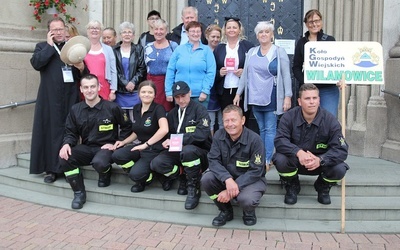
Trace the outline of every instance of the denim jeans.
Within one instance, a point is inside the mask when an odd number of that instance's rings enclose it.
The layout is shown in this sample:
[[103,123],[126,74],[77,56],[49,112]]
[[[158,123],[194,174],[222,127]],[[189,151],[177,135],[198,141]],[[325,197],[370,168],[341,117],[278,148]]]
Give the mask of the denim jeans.
[[320,106],[331,113],[336,117],[337,117],[339,101],[339,88],[335,85],[331,86],[322,88],[319,89],[320,102]]
[[273,157],[274,147],[274,139],[276,134],[277,120],[277,116],[274,111],[257,111],[253,110],[253,114],[256,119],[259,129],[261,138],[264,143],[265,148],[266,152],[266,162],[267,164],[271,163],[272,155]]

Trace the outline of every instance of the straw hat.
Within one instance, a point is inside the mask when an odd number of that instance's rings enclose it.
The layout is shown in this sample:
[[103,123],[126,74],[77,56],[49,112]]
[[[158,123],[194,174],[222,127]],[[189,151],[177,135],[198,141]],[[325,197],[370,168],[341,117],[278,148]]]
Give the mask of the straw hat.
[[70,39],[62,48],[60,56],[62,61],[67,64],[75,64],[83,61],[85,57],[89,51],[91,47],[91,45],[89,39],[83,36],[75,36]]

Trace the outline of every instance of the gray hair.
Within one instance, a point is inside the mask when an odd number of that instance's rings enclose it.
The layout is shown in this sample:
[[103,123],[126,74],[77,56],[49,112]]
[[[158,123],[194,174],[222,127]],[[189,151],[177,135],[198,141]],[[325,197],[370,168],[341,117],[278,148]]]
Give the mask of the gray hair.
[[119,30],[120,34],[123,30],[127,29],[130,29],[133,33],[134,35],[135,33],[135,28],[134,24],[126,21],[124,22],[119,25]]
[[260,21],[260,23],[259,21],[254,29],[255,34],[258,35],[258,33],[262,31],[263,30],[268,30],[272,32],[274,31],[274,26],[272,22],[268,21]]
[[194,12],[195,16],[198,17],[198,10],[197,8],[192,6],[187,6],[189,7],[184,7],[182,10],[182,14],[181,12],[182,17],[183,17],[185,13],[190,12]]
[[86,25],[86,29],[90,29],[89,28],[97,25],[101,27],[100,28],[102,31],[104,28],[104,27],[100,21],[96,20],[92,20]]
[[167,31],[168,31],[169,26],[168,22],[163,19],[160,18],[160,19],[154,21],[154,24],[153,22],[154,27],[157,27],[164,26]]

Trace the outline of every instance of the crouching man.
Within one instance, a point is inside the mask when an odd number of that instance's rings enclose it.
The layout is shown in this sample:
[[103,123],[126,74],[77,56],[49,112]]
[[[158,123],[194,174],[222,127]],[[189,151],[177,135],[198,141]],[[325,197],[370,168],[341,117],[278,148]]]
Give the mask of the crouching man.
[[208,195],[214,202],[220,211],[219,215],[213,219],[212,226],[222,226],[233,219],[233,210],[231,200],[235,200],[243,210],[243,220],[244,224],[250,226],[256,224],[257,220],[255,210],[258,205],[261,198],[266,190],[265,148],[262,140],[259,135],[244,126],[245,120],[242,109],[234,105],[228,105],[223,111],[223,121],[224,129],[219,130],[215,133],[208,157],[209,163],[209,170],[203,176],[201,182],[203,188]]
[[329,192],[331,187],[343,178],[349,168],[345,161],[348,154],[348,146],[344,139],[341,126],[335,117],[327,111],[319,107],[320,103],[319,92],[318,88],[312,84],[305,84],[300,87],[298,102],[299,106],[292,109],[285,113],[280,120],[276,136],[274,140],[276,151],[273,157],[273,161],[280,176],[281,181],[286,190],[284,201],[287,204],[295,204],[297,201],[297,196],[300,191],[300,184],[298,174],[309,175],[319,175],[314,184],[315,189],[318,193],[318,202],[326,205],[331,203]]
[[[88,74],[81,79],[81,83],[80,90],[84,96],[85,100],[73,106],[67,118],[65,126],[65,133],[62,147],[59,153],[61,170],[63,171],[74,193],[74,197],[72,204],[72,209],[81,209],[86,201],[86,193],[82,173],[79,171],[81,166],[92,164],[93,168],[99,173],[98,187],[106,187],[110,185],[112,154],[112,150],[114,143],[118,140],[123,140],[131,134],[131,121],[116,103],[104,100],[98,94],[100,87],[96,75]],[[82,142],[78,144],[80,137]]]

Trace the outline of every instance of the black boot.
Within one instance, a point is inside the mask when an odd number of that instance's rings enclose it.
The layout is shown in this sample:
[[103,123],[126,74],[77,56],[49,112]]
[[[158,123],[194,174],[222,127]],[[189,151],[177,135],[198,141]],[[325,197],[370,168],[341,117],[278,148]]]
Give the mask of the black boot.
[[137,183],[131,187],[131,192],[135,192],[135,193],[144,191],[145,190],[146,182],[139,182]]
[[225,225],[227,221],[229,221],[233,220],[233,210],[232,206],[230,202],[226,203],[221,203],[216,200],[214,200],[214,202],[217,206],[220,211],[219,215],[213,219],[212,224],[214,226],[221,226]]
[[187,190],[188,194],[185,203],[185,209],[187,210],[191,210],[195,208],[196,208],[199,203],[199,200],[201,196],[200,184],[200,180],[201,176],[199,174],[198,176],[192,177],[188,177],[188,181],[187,183],[188,185]]
[[72,209],[81,209],[86,201],[86,193],[83,179],[83,175],[81,173],[69,176],[66,177],[74,193],[74,198],[71,205]]
[[178,180],[179,178],[179,186],[177,192],[180,195],[187,195],[188,193],[187,187],[187,183],[186,174],[180,174]]
[[178,176],[176,173],[175,175],[167,176],[163,175],[159,175],[158,178],[161,184],[164,191],[167,191],[171,189],[175,180]]
[[249,226],[255,225],[257,222],[257,218],[255,212],[255,210],[251,210],[253,211],[243,211],[243,217],[242,217],[244,225]]
[[107,172],[103,173],[99,173],[98,186],[99,187],[105,187],[109,186],[111,181],[112,167],[110,166]]
[[281,176],[280,179],[283,186],[285,187],[286,191],[284,202],[286,204],[292,205],[297,203],[297,195],[299,194],[301,187],[300,189],[300,184],[299,179],[297,173],[295,176],[289,177],[285,177]]
[[320,175],[315,182],[314,185],[315,190],[318,192],[318,202],[322,204],[327,205],[331,204],[330,194],[329,196],[330,188],[335,184],[330,183],[325,181],[321,175]]

